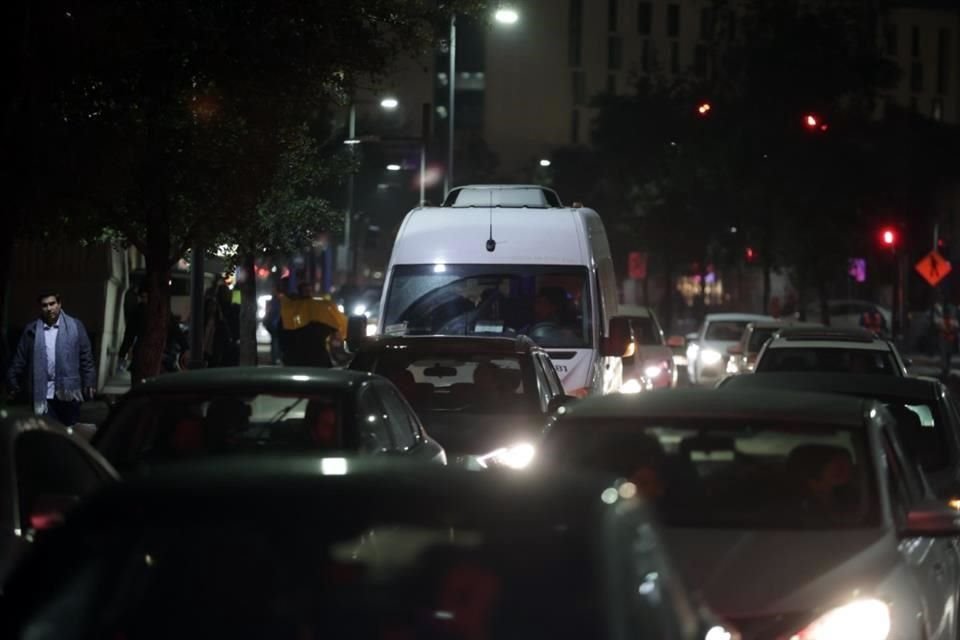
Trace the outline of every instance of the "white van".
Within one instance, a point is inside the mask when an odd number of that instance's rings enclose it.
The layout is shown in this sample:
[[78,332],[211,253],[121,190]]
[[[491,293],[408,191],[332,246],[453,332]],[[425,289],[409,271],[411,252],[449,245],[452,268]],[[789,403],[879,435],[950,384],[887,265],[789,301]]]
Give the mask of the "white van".
[[418,207],[407,214],[395,240],[382,296],[378,333],[389,335],[528,335],[548,351],[568,395],[583,395],[618,391],[622,378],[621,358],[632,345],[628,323],[617,315],[618,295],[613,264],[603,223],[595,211],[581,206],[563,207],[556,192],[537,186],[476,185],[453,189],[442,207]]

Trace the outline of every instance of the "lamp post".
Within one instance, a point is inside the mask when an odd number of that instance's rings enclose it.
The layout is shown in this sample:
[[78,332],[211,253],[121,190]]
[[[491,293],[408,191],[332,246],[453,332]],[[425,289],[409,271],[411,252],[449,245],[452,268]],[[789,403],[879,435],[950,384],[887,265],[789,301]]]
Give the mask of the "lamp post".
[[[447,167],[444,180],[444,198],[453,185],[454,159],[455,104],[456,78],[456,14],[452,13],[450,19],[449,41],[448,122],[448,136]],[[494,17],[497,22],[504,25],[514,25],[519,19],[519,14],[512,8],[502,6],[495,12]]]

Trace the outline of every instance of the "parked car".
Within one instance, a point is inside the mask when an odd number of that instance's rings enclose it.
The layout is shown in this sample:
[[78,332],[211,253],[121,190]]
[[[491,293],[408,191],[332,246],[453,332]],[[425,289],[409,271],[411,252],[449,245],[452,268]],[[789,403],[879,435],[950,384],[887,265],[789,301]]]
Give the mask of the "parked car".
[[342,458],[274,461],[261,458],[189,469],[138,480],[101,494],[41,545],[8,585],[2,601],[0,636],[11,640],[49,638],[349,638],[357,640],[391,638],[617,638],[698,640],[736,637],[694,600],[671,567],[655,525],[641,501],[605,478],[488,474],[404,465],[360,463]]
[[960,499],[960,413],[946,386],[939,379],[923,378],[844,374],[771,373],[726,380],[719,387],[728,390],[764,392],[771,389],[835,393],[875,399],[883,403],[897,420],[900,439],[909,456],[920,463],[929,484],[941,499]]
[[731,375],[736,375],[753,372],[760,351],[764,344],[780,330],[787,327],[805,326],[810,327],[821,326],[813,323],[801,323],[791,320],[780,319],[766,322],[754,322],[747,325],[739,343],[730,346],[727,351],[729,356],[726,367],[726,374]]
[[82,498],[101,486],[118,480],[117,474],[101,455],[89,446],[83,437],[74,431],[40,417],[15,415],[0,410],[0,522],[0,582],[39,533],[58,525],[69,510]]
[[359,455],[402,455],[424,461],[445,463],[447,457],[442,447],[428,435],[416,414],[390,381],[374,375],[340,369],[252,367],[233,367],[183,372],[150,380],[133,388],[118,404],[93,438],[94,445],[123,475],[176,460],[222,455],[314,452],[327,455],[337,452]]
[[699,331],[687,336],[687,370],[690,383],[694,385],[707,385],[714,384],[725,375],[726,369],[727,350],[731,346],[739,342],[747,325],[753,322],[772,321],[773,317],[754,314],[728,313],[707,314]]
[[621,391],[640,391],[646,386],[643,381],[649,381],[649,385],[654,388],[676,387],[678,377],[671,347],[666,342],[663,331],[655,313],[650,307],[634,305],[620,305],[619,314],[629,320],[633,333],[637,351],[631,356],[623,358],[623,384]]
[[907,376],[907,365],[892,342],[864,329],[806,328],[784,328],[763,346],[754,369],[756,373],[782,372],[835,373],[840,372],[898,376]]
[[[861,321],[865,313],[878,313],[882,319],[883,333],[888,334],[892,325],[892,311],[887,308],[867,300],[849,299],[833,299],[827,301],[828,314],[831,327],[842,328],[858,328],[862,326]],[[806,306],[806,318],[817,320],[821,318],[821,306],[819,302],[813,302]]]
[[564,392],[562,383],[547,353],[529,338],[522,336],[513,338],[466,336],[408,336],[404,337],[379,337],[363,342],[350,366],[354,370],[376,373],[391,380],[411,404],[428,430],[452,456],[459,456],[465,462],[475,461],[482,465],[499,464],[521,468],[529,464],[534,454],[532,442],[539,438],[551,415],[570,399]]
[[701,590],[709,606],[749,638],[853,638],[919,640],[953,640],[958,634],[956,602],[960,573],[956,542],[960,527],[956,511],[936,500],[899,438],[896,421],[886,407],[874,400],[831,394],[688,389],[583,400],[573,405],[554,423],[541,445],[540,463],[577,466],[615,473],[633,483],[639,492],[655,502],[666,528],[664,539],[689,582]]

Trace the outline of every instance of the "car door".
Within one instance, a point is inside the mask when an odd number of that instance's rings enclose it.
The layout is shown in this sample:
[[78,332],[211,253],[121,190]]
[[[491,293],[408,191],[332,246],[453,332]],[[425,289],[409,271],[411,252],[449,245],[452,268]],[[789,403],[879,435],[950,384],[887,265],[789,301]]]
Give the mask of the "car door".
[[386,382],[377,381],[374,386],[378,393],[386,414],[386,422],[391,434],[394,446],[393,451],[400,454],[410,455],[416,458],[440,462],[443,455],[443,449],[436,443],[427,437],[414,411],[398,391]]
[[[956,613],[954,607],[960,583],[960,563],[955,538],[935,538],[917,537],[901,543],[898,548],[914,578],[921,595],[925,622],[929,640],[956,638]],[[932,497],[918,468],[909,462],[889,425],[882,430],[883,450],[892,515],[899,529],[905,526],[907,511]]]

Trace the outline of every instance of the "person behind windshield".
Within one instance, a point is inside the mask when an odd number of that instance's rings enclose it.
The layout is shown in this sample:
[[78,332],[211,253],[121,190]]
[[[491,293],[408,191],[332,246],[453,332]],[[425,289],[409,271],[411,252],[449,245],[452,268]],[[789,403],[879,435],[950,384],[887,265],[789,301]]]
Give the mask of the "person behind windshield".
[[533,309],[533,322],[522,331],[535,341],[551,344],[562,344],[568,342],[575,342],[576,338],[569,324],[569,313],[566,292],[562,287],[550,286],[541,287],[535,299]]
[[802,506],[805,511],[819,520],[824,518],[831,522],[838,522],[850,515],[850,508],[853,501],[853,466],[849,452],[841,448],[829,446],[808,445],[791,452],[789,465],[793,469],[791,474],[802,479]]

